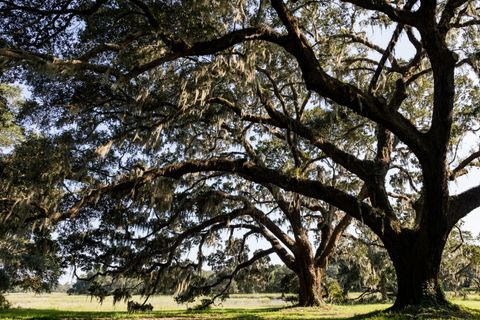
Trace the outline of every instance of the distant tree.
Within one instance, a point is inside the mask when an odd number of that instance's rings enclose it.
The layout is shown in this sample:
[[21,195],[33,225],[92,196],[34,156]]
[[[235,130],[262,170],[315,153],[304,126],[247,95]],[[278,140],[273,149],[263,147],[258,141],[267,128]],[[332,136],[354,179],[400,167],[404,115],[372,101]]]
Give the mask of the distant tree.
[[[462,160],[455,155],[462,138],[477,131],[479,90],[474,77],[479,70],[478,33],[479,12],[474,0],[418,0],[396,1],[377,0],[293,1],[196,1],[105,0],[91,1],[0,1],[0,55],[7,63],[19,66],[5,75],[5,79],[29,82],[33,96],[27,113],[31,123],[43,127],[50,137],[64,135],[71,138],[69,150],[78,170],[69,177],[61,207],[49,206],[45,215],[51,221],[75,218],[89,205],[92,213],[115,208],[116,220],[130,218],[121,207],[132,204],[134,197],[143,194],[144,198],[136,198],[136,214],[170,217],[163,209],[150,210],[175,179],[185,192],[210,175],[209,183],[215,179],[219,187],[227,177],[276,187],[327,203],[366,224],[382,240],[397,274],[398,292],[394,308],[399,309],[409,305],[448,306],[439,279],[442,253],[449,233],[458,221],[480,205],[480,185],[456,195],[450,195],[449,182],[466,173],[480,155],[476,148]],[[334,184],[319,173],[326,162],[335,163],[347,171],[348,183]],[[253,144],[260,162],[240,143],[243,136],[260,138],[265,143],[278,134],[284,139],[266,149]],[[381,47],[371,39],[385,30],[393,33],[387,45]],[[166,261],[154,259],[143,266],[142,272],[159,270]],[[395,48],[402,36],[412,48],[405,57]],[[327,112],[335,115],[327,132],[320,127]],[[129,256],[128,248],[119,245],[118,251]],[[297,102],[310,95],[312,99],[305,105]],[[284,157],[284,150],[292,150],[292,157]],[[304,171],[297,169],[311,164],[314,168]],[[171,238],[161,236],[156,242]],[[365,195],[359,192],[364,185]]]
[[[61,274],[61,263],[57,255],[58,249],[56,242],[51,239],[49,229],[38,225],[33,227],[22,218],[31,214],[36,214],[38,210],[32,209],[26,203],[33,198],[34,189],[29,186],[36,184],[45,187],[42,181],[41,174],[45,173],[44,168],[35,168],[38,162],[32,166],[35,160],[30,159],[31,155],[27,156],[23,152],[34,144],[33,140],[28,143],[24,141],[25,137],[24,130],[16,120],[22,104],[20,89],[17,87],[0,83],[0,308],[10,306],[2,294],[6,292],[15,290],[41,292],[49,291],[55,287]],[[42,148],[41,153],[49,151]],[[11,210],[13,205],[17,208],[13,211]],[[40,193],[35,197],[43,197]],[[27,166],[29,170],[23,171]],[[42,224],[38,220],[36,224]],[[36,178],[34,172],[38,173]]]
[[[115,303],[122,299],[126,300],[130,299],[132,295],[143,294],[144,286],[142,281],[138,279],[115,277],[108,275],[102,275],[96,270],[92,270],[83,275],[76,275],[76,280],[66,292],[70,295],[89,295],[98,298],[101,302],[106,296],[113,295]],[[157,294],[173,294],[175,289],[174,281],[171,281],[173,275],[168,275],[168,279],[166,274],[164,279],[167,284],[158,289]]]
[[60,283],[56,285],[52,290],[54,292],[67,293],[70,288],[71,290],[72,284],[70,283]]
[[375,300],[388,301],[392,295],[397,292],[395,271],[387,252],[376,235],[364,227],[357,225],[355,234],[350,233],[340,242],[338,250],[331,264],[331,276],[338,280],[344,291],[345,296],[351,291],[363,292],[358,299],[363,300]]
[[288,293],[294,293],[298,292],[298,283],[296,280],[296,275],[289,268],[284,265],[273,265],[268,275],[268,282],[266,288],[266,292],[275,293],[281,293],[283,297]]
[[[62,261],[58,253],[59,248],[56,240],[52,239],[50,224],[46,219],[46,212],[57,205],[52,203],[52,199],[58,199],[61,195],[56,177],[61,176],[61,172],[57,171],[56,161],[52,161],[59,154],[50,149],[51,145],[47,140],[32,135],[24,141],[17,141],[14,149],[0,155],[0,178],[2,182],[0,186],[0,273],[2,273],[3,291],[12,290],[32,290],[36,292],[50,291],[57,285],[61,272]],[[35,206],[31,206],[31,202],[35,202]]]
[[79,279],[73,283],[71,287],[67,290],[67,294],[70,295],[86,295],[91,294],[90,289],[89,291],[90,286],[90,282],[86,280]]
[[465,291],[471,289],[478,291],[480,288],[480,247],[477,239],[472,236],[471,232],[462,230],[460,225],[452,231],[447,242],[441,269],[442,279],[443,284],[446,290],[453,291],[457,294],[465,294]]
[[4,236],[0,240],[0,293],[12,290],[16,288],[24,291],[31,290],[35,292],[42,292],[49,291],[56,286],[61,273],[59,259],[55,252],[57,252],[56,243],[48,239],[48,235],[37,235],[26,232],[27,233]]

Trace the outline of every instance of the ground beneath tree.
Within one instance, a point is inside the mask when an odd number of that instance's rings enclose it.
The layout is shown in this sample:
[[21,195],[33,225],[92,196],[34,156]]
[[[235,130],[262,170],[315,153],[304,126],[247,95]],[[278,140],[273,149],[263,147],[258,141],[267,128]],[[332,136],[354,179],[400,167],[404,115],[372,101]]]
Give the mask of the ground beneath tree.
[[480,319],[480,312],[477,310],[466,308],[455,305],[451,305],[447,308],[423,307],[411,307],[405,308],[400,311],[378,311],[363,315],[355,316],[349,319],[368,320],[396,319],[400,320],[415,319]]

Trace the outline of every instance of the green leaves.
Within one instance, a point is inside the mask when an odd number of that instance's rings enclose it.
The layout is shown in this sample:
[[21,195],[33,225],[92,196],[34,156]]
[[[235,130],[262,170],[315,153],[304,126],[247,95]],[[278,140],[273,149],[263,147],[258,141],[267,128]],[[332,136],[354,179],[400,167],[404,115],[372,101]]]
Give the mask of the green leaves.
[[23,139],[23,129],[17,124],[16,117],[22,102],[21,99],[21,91],[19,87],[15,87],[4,83],[0,83],[0,150],[8,150]]

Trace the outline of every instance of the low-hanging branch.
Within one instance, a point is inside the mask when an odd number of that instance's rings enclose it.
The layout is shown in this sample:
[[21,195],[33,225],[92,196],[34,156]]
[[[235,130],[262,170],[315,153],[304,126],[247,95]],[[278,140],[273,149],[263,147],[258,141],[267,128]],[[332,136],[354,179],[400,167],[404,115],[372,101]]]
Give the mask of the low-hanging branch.
[[208,171],[218,171],[235,174],[244,177],[251,181],[259,183],[272,183],[286,190],[296,192],[305,196],[320,199],[335,206],[359,220],[363,221],[379,234],[390,232],[398,233],[399,223],[395,216],[386,216],[381,212],[355,197],[334,187],[326,186],[318,181],[299,178],[276,170],[260,166],[244,159],[232,160],[220,158],[208,160],[193,160],[175,164],[161,168],[155,168],[144,171],[142,175],[126,179],[119,183],[90,190],[70,209],[66,212],[53,214],[50,218],[55,221],[71,218],[76,216],[82,207],[97,200],[104,194],[114,194],[118,196],[129,193],[133,190],[153,181],[160,177],[179,178],[187,174]]

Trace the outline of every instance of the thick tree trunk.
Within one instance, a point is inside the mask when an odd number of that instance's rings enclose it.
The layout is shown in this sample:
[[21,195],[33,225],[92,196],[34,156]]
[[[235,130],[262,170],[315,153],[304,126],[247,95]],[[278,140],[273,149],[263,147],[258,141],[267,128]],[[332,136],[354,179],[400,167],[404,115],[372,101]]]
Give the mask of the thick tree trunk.
[[446,299],[439,280],[439,275],[442,253],[448,233],[434,235],[430,232],[424,230],[423,232],[417,231],[408,235],[401,245],[389,246],[387,248],[395,268],[397,276],[398,291],[395,303],[392,308],[397,310],[410,306],[426,307],[430,306],[439,307],[445,307],[449,305]]
[[318,306],[324,304],[322,296],[323,292],[322,287],[322,282],[325,270],[320,269],[322,268],[315,267],[312,263],[312,265],[301,268],[297,274],[298,279],[299,283],[299,306]]
[[[322,297],[322,282],[326,267],[325,263],[320,265],[316,264],[313,249],[309,241],[308,236],[304,229],[300,227],[301,225],[300,220],[293,224],[294,230],[296,229],[296,249],[294,253],[295,256],[296,268],[295,272],[299,282],[299,290],[298,294],[299,302],[299,306],[318,306],[324,304]],[[301,216],[297,215],[297,219]]]

